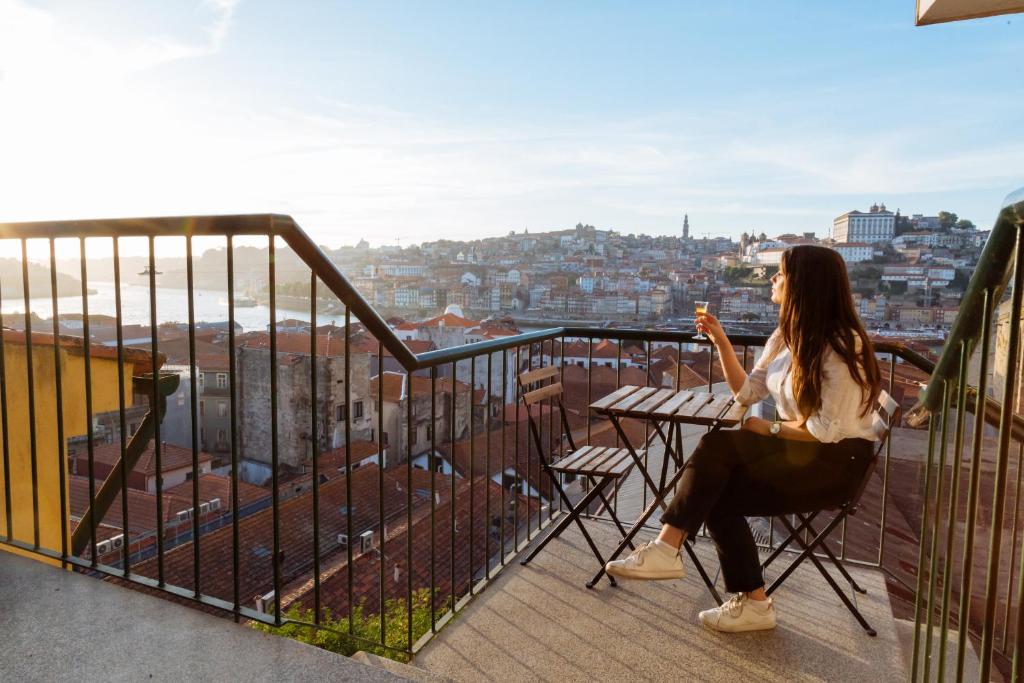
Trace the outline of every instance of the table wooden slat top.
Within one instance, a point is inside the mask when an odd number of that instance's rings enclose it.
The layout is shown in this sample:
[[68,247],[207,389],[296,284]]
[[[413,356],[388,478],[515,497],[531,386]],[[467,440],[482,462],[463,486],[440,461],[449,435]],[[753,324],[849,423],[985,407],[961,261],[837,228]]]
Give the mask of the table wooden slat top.
[[597,413],[626,417],[674,422],[681,422],[729,427],[739,424],[749,407],[735,402],[732,394],[713,394],[705,391],[661,389],[627,385],[591,404],[590,408]]

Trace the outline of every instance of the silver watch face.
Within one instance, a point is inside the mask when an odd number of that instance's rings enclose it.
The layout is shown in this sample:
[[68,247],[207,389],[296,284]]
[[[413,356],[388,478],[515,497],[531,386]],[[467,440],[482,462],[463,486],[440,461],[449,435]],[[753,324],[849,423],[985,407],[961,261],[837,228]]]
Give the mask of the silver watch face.
[[773,422],[770,427],[770,432],[774,435],[778,434],[781,430],[781,424],[778,422]]

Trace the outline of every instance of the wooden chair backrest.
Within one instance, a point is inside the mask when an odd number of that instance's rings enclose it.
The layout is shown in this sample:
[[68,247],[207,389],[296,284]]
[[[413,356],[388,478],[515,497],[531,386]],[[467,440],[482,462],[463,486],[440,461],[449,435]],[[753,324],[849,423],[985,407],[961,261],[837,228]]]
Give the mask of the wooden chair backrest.
[[[560,368],[553,365],[544,367],[521,373],[517,377],[522,399],[525,405],[531,433],[539,452],[544,453],[541,431],[536,422],[531,407],[535,404],[550,399],[557,401],[564,438],[568,438],[570,449],[575,451],[575,445],[572,439],[567,416],[562,399],[563,393],[563,385],[559,380]],[[530,386],[538,386],[531,390]]]
[[848,505],[853,513],[861,497],[866,489],[876,467],[880,456],[888,441],[894,428],[899,425],[902,417],[902,410],[897,401],[890,396],[886,391],[882,390],[876,399],[872,414],[872,423],[878,438],[874,454],[862,478],[850,499]]

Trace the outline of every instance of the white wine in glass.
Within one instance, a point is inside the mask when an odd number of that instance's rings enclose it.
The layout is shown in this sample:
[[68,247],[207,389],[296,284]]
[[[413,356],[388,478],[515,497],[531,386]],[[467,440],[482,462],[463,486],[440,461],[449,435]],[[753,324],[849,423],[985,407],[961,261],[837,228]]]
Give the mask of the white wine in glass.
[[[707,313],[709,301],[695,301],[695,315],[699,316],[700,315]],[[693,338],[699,340],[705,340],[709,338],[700,331],[698,331],[698,334]]]

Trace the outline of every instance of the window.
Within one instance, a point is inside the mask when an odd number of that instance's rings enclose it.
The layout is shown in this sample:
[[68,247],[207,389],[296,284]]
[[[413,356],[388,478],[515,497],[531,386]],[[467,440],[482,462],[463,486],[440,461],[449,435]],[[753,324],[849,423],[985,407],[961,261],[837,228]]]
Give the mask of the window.
[[387,447],[389,444],[389,437],[388,432],[384,431],[386,432],[382,432],[382,446]]
[[218,430],[217,438],[218,442],[222,444],[226,443],[227,439],[227,435],[225,429]]
[[228,384],[228,377],[226,373],[217,373],[216,378],[216,385],[218,389],[223,389],[227,388]]
[[354,404],[354,418],[359,419],[363,417],[363,401],[356,401]]
[[187,473],[186,471],[186,481],[192,481],[193,479],[193,473],[192,471],[188,471]]
[[336,421],[341,422],[345,421],[347,416],[346,413],[346,408],[345,404],[340,404],[336,406]]
[[218,401],[218,417],[224,418],[228,416],[228,401]]
[[426,437],[425,437],[427,441],[431,440],[433,436],[433,429],[431,425],[427,425],[425,433]]
[[200,400],[199,405],[199,413],[201,417],[206,415],[205,414],[205,401]]

